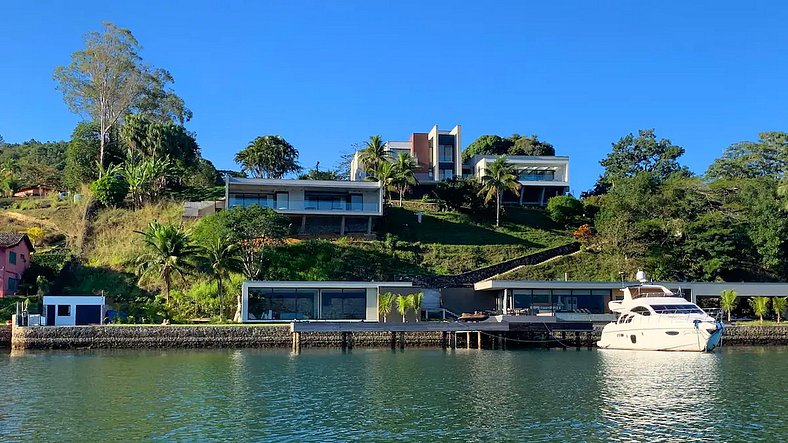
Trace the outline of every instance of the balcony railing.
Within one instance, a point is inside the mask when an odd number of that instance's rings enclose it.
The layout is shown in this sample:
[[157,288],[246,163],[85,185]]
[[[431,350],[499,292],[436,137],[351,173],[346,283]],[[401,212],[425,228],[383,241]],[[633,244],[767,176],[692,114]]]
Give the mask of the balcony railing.
[[261,198],[257,199],[248,197],[240,198],[230,195],[229,202],[229,207],[241,206],[246,207],[256,205],[273,209],[282,212],[326,212],[349,213],[378,213],[381,209],[377,202],[366,203],[358,202],[350,202],[338,200],[308,200],[288,199],[288,201],[276,201],[272,199]]

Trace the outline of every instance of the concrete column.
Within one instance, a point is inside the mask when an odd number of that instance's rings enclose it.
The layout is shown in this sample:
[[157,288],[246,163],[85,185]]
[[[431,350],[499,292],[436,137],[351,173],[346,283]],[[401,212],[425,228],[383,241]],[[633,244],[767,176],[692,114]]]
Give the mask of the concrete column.
[[520,189],[519,202],[521,206],[523,205],[524,193],[525,186],[521,186]]
[[507,315],[508,311],[508,289],[504,289],[503,298],[503,302],[502,311],[503,315]]
[[346,218],[344,215],[341,217],[340,234],[340,235],[344,235],[345,233],[346,222]]
[[545,205],[547,203],[543,200],[545,200],[545,192],[546,188],[542,186],[540,196],[540,201],[541,205]]
[[368,219],[367,235],[371,235],[372,229],[372,216],[369,216]]
[[302,218],[301,229],[301,233],[305,233],[306,225],[306,215],[303,215]]

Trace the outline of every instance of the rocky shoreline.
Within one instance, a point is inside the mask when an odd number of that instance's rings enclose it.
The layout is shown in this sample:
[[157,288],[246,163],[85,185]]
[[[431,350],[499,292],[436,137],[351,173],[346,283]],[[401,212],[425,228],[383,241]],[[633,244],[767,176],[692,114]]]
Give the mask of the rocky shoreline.
[[[17,350],[65,349],[148,349],[171,348],[292,348],[293,337],[288,326],[174,326],[90,326],[15,328],[12,335],[11,328],[0,328],[0,346]],[[380,331],[350,332],[327,332],[303,334],[299,336],[300,348],[397,347],[440,347],[445,345],[444,338],[441,332],[409,332],[402,334]],[[727,346],[776,345],[788,345],[788,326],[729,326],[722,341]]]

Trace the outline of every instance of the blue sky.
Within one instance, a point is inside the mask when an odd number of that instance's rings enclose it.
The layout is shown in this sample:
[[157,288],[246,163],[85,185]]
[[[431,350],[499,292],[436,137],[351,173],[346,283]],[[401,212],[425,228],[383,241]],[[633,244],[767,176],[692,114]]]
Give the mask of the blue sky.
[[280,134],[299,149],[303,166],[332,166],[340,153],[374,133],[387,139],[406,139],[410,133],[427,131],[434,123],[446,128],[462,123],[464,146],[482,134],[536,134],[555,145],[558,154],[571,156],[572,191],[576,194],[591,187],[600,172],[599,161],[619,137],[642,128],[656,128],[658,134],[686,148],[684,163],[699,173],[732,142],[754,139],[765,130],[787,130],[788,116],[788,4],[779,1],[637,2],[469,2],[379,1],[107,2],[18,1],[4,4],[0,18],[0,132],[7,142],[67,139],[80,117],[69,112],[51,78],[54,66],[68,63],[70,54],[82,47],[82,35],[108,21],[130,29],[142,44],[145,62],[170,70],[176,80],[175,89],[195,114],[186,127],[195,132],[204,155],[221,168],[235,167],[231,157],[257,135]]

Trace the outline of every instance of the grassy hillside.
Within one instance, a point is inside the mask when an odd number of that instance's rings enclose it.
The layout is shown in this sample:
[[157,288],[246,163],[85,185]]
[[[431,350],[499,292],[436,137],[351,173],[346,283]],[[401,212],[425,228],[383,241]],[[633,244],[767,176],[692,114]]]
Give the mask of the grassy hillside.
[[[476,217],[465,214],[441,212],[425,208],[421,225],[417,222],[416,209],[391,207],[379,224],[380,239],[373,241],[347,238],[296,241],[266,250],[264,278],[279,280],[386,280],[418,275],[460,273],[573,241],[568,233],[555,227],[542,211],[508,207],[501,227],[495,227],[487,214]],[[39,248],[35,272],[46,276],[52,292],[64,294],[105,293],[116,306],[138,318],[160,318],[161,304],[153,302],[153,296],[161,291],[160,282],[153,278],[140,281],[135,272],[135,260],[144,251],[139,233],[154,219],[164,223],[184,224],[188,230],[194,222],[182,220],[182,203],[168,200],[135,211],[122,208],[104,208],[99,210],[87,231],[83,218],[85,203],[70,204],[39,199],[8,207],[0,213],[0,230],[23,231],[33,226],[41,227],[56,243]],[[196,274],[173,280],[173,299],[169,307],[171,318],[189,319],[215,313],[215,283],[206,276]],[[238,293],[242,276],[237,276],[225,282],[226,293]],[[30,276],[27,294],[35,294],[35,276]],[[67,272],[59,272],[69,253],[75,258],[68,263]],[[89,232],[83,244],[77,244],[82,232]]]
[[563,280],[566,276],[569,280],[582,281],[617,281],[619,277],[619,269],[601,254],[586,251],[582,251],[571,255],[560,257],[534,266],[525,266],[502,275],[500,279],[513,280]]

